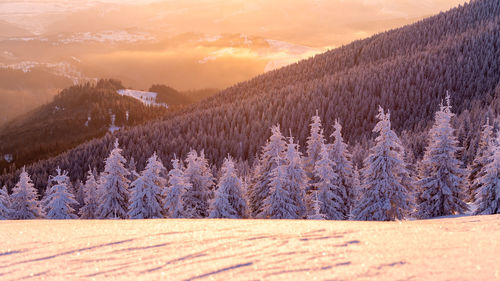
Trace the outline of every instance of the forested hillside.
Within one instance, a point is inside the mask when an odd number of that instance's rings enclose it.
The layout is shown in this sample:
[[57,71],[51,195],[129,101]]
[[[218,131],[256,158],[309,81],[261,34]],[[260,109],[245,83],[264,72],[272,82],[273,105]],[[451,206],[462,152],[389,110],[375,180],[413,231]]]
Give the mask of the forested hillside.
[[[111,80],[101,80],[94,84],[89,83],[78,86],[72,86],[62,91],[50,102],[12,121],[0,128],[0,156],[0,170],[11,169],[42,159],[57,155],[88,140],[105,135],[113,124],[114,128],[134,126],[159,117],[166,114],[166,109],[161,107],[149,107],[130,97],[124,97],[117,94],[115,90],[124,88],[119,81]],[[4,155],[11,155],[13,163],[10,163],[4,159]]]
[[[339,48],[298,63],[257,77],[249,81],[240,83],[203,102],[189,107],[160,121],[122,131],[116,133],[126,158],[135,157],[139,170],[144,167],[147,158],[154,150],[165,164],[176,155],[184,158],[190,149],[203,150],[209,161],[219,166],[228,153],[237,159],[252,161],[268,137],[271,125],[279,123],[284,132],[291,131],[300,144],[304,144],[308,135],[309,118],[317,111],[324,123],[325,135],[331,135],[334,120],[339,119],[346,139],[353,149],[355,159],[362,159],[364,149],[372,137],[372,130],[379,105],[390,110],[393,128],[400,134],[410,162],[422,157],[427,141],[425,133],[441,101],[449,90],[452,107],[458,116],[452,120],[458,135],[459,145],[465,147],[460,156],[466,164],[470,164],[476,152],[480,126],[484,124],[487,116],[493,119],[500,109],[500,2],[496,0],[475,1],[421,21],[415,24],[386,32]],[[27,167],[39,189],[44,188],[47,176],[58,166],[68,171],[72,180],[83,179],[89,166],[103,170],[103,162],[110,150],[115,136],[108,135],[103,138],[91,141],[49,160],[39,162]],[[3,176],[2,182],[13,183],[15,178],[15,173]]]

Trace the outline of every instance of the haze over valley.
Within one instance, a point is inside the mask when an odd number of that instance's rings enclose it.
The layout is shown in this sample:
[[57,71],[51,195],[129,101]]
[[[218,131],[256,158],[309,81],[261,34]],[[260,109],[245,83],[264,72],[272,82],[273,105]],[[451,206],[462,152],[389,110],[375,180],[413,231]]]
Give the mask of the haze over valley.
[[388,29],[411,23],[464,2],[456,0],[422,1],[341,1],[307,1],[303,0],[285,1],[111,1],[78,1],[78,5],[71,1],[41,1],[9,0],[0,2],[0,124],[41,104],[49,102],[58,91],[70,85],[103,78],[115,78],[121,80],[125,86],[145,91],[153,84],[164,84],[181,91],[196,89],[222,89],[260,74]]

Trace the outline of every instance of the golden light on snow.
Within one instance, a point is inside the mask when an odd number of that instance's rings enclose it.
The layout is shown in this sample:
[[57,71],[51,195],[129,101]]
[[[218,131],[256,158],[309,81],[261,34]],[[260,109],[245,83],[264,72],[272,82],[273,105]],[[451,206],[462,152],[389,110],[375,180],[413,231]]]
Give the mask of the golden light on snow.
[[27,278],[51,280],[154,280],[272,280],[310,280],[313,276],[318,280],[349,280],[353,279],[372,280],[406,280],[418,276],[418,280],[495,280],[499,278],[500,269],[497,259],[500,248],[500,215],[397,222],[310,221],[290,220],[132,220],[0,221],[0,275],[8,274],[9,281]]

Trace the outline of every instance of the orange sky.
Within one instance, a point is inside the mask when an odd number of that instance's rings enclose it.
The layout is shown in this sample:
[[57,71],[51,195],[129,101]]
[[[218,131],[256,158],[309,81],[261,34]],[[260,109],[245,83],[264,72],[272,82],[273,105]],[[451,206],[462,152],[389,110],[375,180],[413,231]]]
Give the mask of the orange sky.
[[[39,36],[52,38],[62,38],[67,41],[53,43],[65,49],[34,52],[34,57],[24,56],[22,60],[39,60],[41,55],[56,54],[42,59],[53,62],[63,59],[79,63],[89,77],[117,77],[137,87],[147,87],[151,82],[165,83],[180,89],[207,87],[223,88],[262,73],[374,34],[415,22],[420,19],[449,9],[465,2],[464,0],[265,0],[99,0],[2,0],[0,4],[0,38],[12,35],[14,29],[8,24],[15,24],[21,37],[29,37],[29,33]],[[4,57],[23,57],[14,48],[4,50]],[[95,38],[112,41],[102,43],[107,48],[95,47]],[[127,38],[138,39],[134,46],[127,45]],[[80,40],[79,45],[64,45],[70,40]]]

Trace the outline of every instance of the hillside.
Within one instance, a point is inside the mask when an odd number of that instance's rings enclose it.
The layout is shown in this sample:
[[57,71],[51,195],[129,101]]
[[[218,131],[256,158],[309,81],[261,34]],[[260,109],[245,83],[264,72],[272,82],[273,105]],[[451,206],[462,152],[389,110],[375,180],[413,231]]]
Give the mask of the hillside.
[[[146,158],[155,150],[167,166],[174,154],[183,158],[190,148],[203,149],[210,161],[219,165],[228,153],[237,158],[251,161],[270,134],[270,125],[279,123],[286,133],[289,129],[303,147],[307,136],[309,120],[317,109],[324,124],[325,134],[330,135],[334,119],[339,119],[343,127],[343,133],[351,145],[361,144],[351,148],[360,159],[372,135],[376,112],[379,104],[390,111],[393,127],[400,133],[408,151],[410,161],[420,157],[426,144],[425,132],[434,113],[447,91],[451,93],[453,109],[458,115],[454,121],[460,143],[465,148],[461,157],[468,165],[475,153],[478,129],[487,117],[494,119],[500,109],[500,2],[493,0],[478,0],[413,24],[352,43],[300,62],[235,85],[204,101],[184,109],[159,121],[119,132],[117,136],[127,158],[134,157],[138,162],[138,168],[142,168]],[[45,181],[42,176],[58,165],[69,170],[73,180],[83,178],[86,169],[89,165],[102,169],[104,159],[114,138],[108,136],[87,143],[47,161],[43,161],[28,167],[38,188],[43,188]],[[3,176],[3,181],[12,184],[15,174]]]
[[500,236],[500,215],[450,218],[416,221],[389,222],[271,220],[171,220],[62,220],[0,221],[0,250],[0,274],[5,281],[22,279],[51,280],[67,279],[122,280],[237,280],[345,280],[494,280],[499,278],[498,255],[500,248],[500,240],[492,238]]
[[61,89],[73,85],[72,79],[66,77],[55,75],[43,67],[34,67],[26,72],[21,68],[29,66],[18,65],[19,69],[5,68],[4,69],[0,63],[0,126],[12,119],[20,116],[51,100]]
[[115,92],[123,87],[120,82],[112,80],[102,80],[94,84],[86,84],[67,88],[54,97],[53,101],[37,108],[26,114],[9,122],[0,128],[0,155],[11,155],[15,164],[9,163],[4,159],[0,159],[0,170],[17,167],[42,159],[54,156],[83,142],[106,134],[113,124],[115,128],[138,125],[166,114],[166,109],[161,107],[149,107],[130,97],[122,97]]

